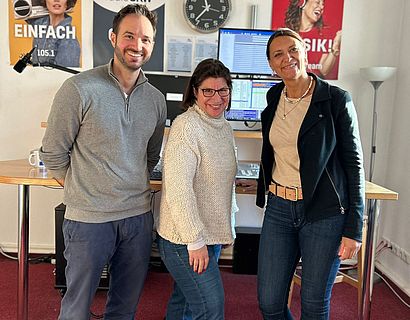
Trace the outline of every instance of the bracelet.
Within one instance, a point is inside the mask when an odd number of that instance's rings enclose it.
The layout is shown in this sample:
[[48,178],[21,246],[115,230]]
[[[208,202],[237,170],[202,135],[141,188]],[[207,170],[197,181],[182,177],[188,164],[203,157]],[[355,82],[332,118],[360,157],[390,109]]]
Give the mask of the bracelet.
[[332,48],[331,51],[332,54],[337,57],[338,56],[340,55],[340,50],[338,49],[336,50]]

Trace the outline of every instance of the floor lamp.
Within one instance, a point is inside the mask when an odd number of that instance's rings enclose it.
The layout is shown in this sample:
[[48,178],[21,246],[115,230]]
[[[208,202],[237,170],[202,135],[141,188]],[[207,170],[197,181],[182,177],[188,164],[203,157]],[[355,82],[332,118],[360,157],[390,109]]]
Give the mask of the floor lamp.
[[[365,250],[369,250],[372,251],[372,259],[368,260],[368,255],[366,255],[364,263],[362,290],[362,294],[358,317],[361,320],[370,320],[371,300],[373,285],[374,263],[374,258],[376,243],[377,228],[379,217],[379,204],[374,200],[368,200],[367,231],[367,238],[365,246]],[[396,69],[395,67],[368,67],[366,68],[361,68],[360,73],[362,77],[370,82],[374,88],[373,113],[371,148],[370,167],[368,180],[371,182],[373,177],[374,164],[375,160],[376,148],[377,116],[376,108],[377,104],[377,91],[381,84],[395,73]]]
[[377,95],[378,89],[383,82],[389,78],[395,73],[396,69],[395,67],[368,67],[360,69],[360,73],[363,78],[369,81],[372,85],[374,89],[373,110],[372,133],[371,145],[370,164],[369,174],[368,181],[372,182],[374,167],[376,151],[376,143],[377,121],[377,113],[376,109],[377,103]]

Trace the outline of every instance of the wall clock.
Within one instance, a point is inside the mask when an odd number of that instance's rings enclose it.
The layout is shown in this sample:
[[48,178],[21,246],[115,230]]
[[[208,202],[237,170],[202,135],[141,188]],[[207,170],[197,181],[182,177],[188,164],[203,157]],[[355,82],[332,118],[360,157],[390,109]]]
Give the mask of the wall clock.
[[232,8],[231,4],[231,0],[185,0],[184,5],[184,15],[189,25],[196,30],[200,32],[208,33],[213,32],[224,25],[228,19],[230,13]]

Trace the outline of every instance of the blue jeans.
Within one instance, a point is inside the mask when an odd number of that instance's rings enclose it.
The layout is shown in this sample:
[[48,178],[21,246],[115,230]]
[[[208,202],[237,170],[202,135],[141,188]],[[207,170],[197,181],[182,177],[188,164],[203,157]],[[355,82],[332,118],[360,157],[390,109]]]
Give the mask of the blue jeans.
[[67,261],[66,272],[67,290],[62,300],[59,320],[88,320],[90,316],[90,309],[104,266],[108,264],[110,276],[110,280],[104,319],[109,320],[131,320],[135,318],[137,306],[147,273],[151,250],[153,218],[151,212],[113,222],[101,223],[84,223],[64,219],[63,228],[65,247],[64,255]]
[[310,223],[305,218],[303,200],[295,202],[286,200],[269,193],[261,235],[260,242],[258,264],[258,297],[260,309],[265,320],[293,319],[287,307],[288,294],[293,275],[299,259],[302,258],[301,311],[301,320],[322,320],[329,318],[329,310],[331,291],[340,263],[338,252],[345,220],[345,216],[340,214]]
[[189,258],[187,246],[172,243],[158,236],[158,244],[161,257],[165,265],[175,281],[174,290],[167,306],[166,320],[181,320],[189,319],[200,320],[204,319],[209,320],[219,320],[224,319],[224,293],[221,276],[219,270],[218,263],[221,247],[220,245],[212,245],[208,246],[209,264],[205,272],[199,274],[195,272],[189,264]]

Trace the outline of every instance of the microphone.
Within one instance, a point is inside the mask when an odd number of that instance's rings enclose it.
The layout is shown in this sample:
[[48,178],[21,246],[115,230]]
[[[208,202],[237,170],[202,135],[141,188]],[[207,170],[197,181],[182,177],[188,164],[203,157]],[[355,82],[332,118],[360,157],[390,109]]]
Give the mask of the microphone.
[[31,58],[32,54],[36,48],[36,46],[34,46],[29,53],[26,54],[18,60],[18,62],[14,65],[13,69],[19,73],[23,73],[22,72],[31,61]]

